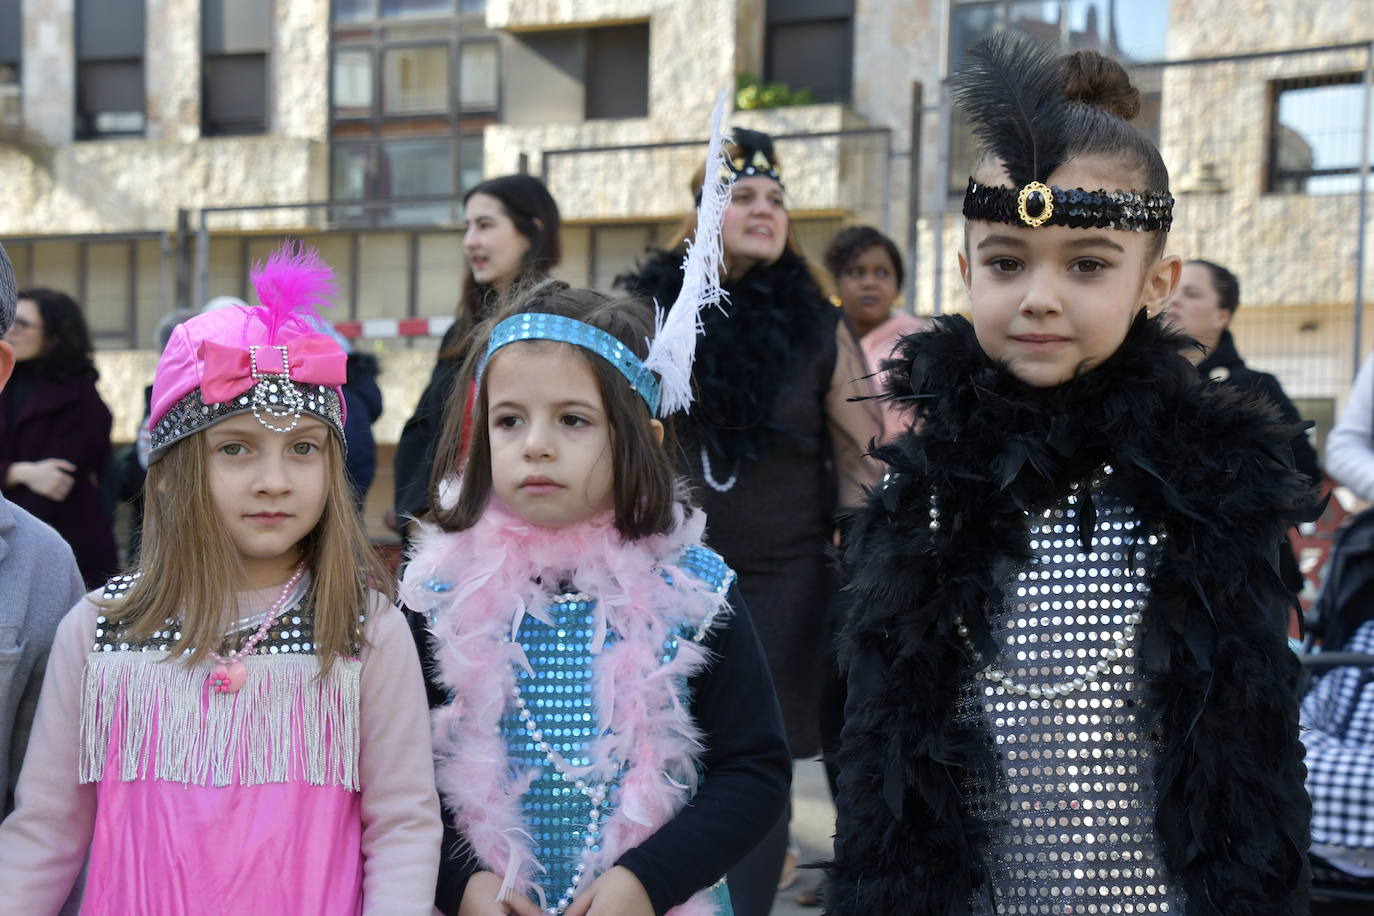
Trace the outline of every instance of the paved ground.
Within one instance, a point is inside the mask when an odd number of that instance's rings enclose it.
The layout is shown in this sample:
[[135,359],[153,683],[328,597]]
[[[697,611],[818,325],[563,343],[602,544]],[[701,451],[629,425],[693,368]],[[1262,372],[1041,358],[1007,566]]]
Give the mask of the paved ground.
[[[794,771],[792,835],[802,850],[802,861],[807,862],[829,857],[834,823],[834,810],[824,776],[824,770],[818,761],[798,762]],[[821,877],[817,872],[804,870],[797,883],[791,888],[778,893],[772,916],[817,916],[821,911],[815,908],[804,908],[794,903],[798,890],[815,885]]]

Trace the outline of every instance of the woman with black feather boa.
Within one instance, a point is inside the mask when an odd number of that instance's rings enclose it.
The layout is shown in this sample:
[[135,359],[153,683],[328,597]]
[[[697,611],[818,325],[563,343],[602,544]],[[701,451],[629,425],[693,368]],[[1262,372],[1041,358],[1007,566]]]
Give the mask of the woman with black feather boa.
[[[868,372],[856,339],[839,311],[824,298],[820,283],[792,238],[777,158],[768,137],[758,132],[735,129],[730,153],[734,182],[722,229],[728,300],[724,311],[706,309],[693,372],[697,398],[690,414],[679,418],[680,470],[692,483],[693,495],[710,518],[709,542],[734,568],[768,658],[794,759],[818,753],[819,692],[827,662],[826,613],[837,588],[827,553],[833,543],[840,507],[858,505],[864,488],[878,482],[877,463],[863,454],[882,428],[873,404],[849,401],[869,394]],[[770,910],[787,840],[785,818],[759,850],[729,875],[737,915],[754,916]],[[655,252],[636,274],[619,277],[616,285],[663,304],[674,302],[682,282],[683,241],[666,252]],[[698,194],[704,178],[699,171],[691,185]],[[691,239],[695,226],[687,225],[682,239]]]
[[1120,66],[1089,51],[1061,57],[1027,42],[1000,37],[975,47],[954,85],[984,150],[964,203],[968,237],[960,261],[974,319],[939,318],[933,331],[905,339],[890,369],[887,397],[912,409],[917,428],[877,450],[890,472],[854,530],[847,557],[853,569],[856,610],[841,643],[851,691],[842,749],[836,852],[826,902],[833,914],[1185,913],[1189,916],[1306,914],[1309,803],[1304,789],[1297,715],[1298,662],[1286,644],[1287,600],[1274,553],[1286,527],[1311,508],[1312,495],[1292,468],[1288,429],[1269,406],[1230,389],[1203,385],[1180,351],[1191,344],[1153,319],[1178,281],[1179,259],[1161,256],[1172,213],[1166,171],[1156,149],[1127,123],[1139,100]]

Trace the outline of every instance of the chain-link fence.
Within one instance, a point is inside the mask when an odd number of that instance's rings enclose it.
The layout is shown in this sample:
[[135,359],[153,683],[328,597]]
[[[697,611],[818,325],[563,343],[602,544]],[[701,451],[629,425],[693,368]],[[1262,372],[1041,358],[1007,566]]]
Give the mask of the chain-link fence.
[[[1374,45],[1362,44],[1131,66],[1144,103],[1137,125],[1157,139],[1170,173],[1177,206],[1168,250],[1186,259],[1203,258],[1229,268],[1240,280],[1241,302],[1231,326],[1239,351],[1250,366],[1276,375],[1305,416],[1316,421],[1315,442],[1322,443],[1362,356],[1374,345],[1374,332],[1362,318],[1363,306],[1374,294],[1368,267],[1372,145],[1370,135]],[[953,257],[963,243],[962,190],[970,169],[970,143],[945,94],[924,116],[940,120],[945,150],[927,183],[941,187],[916,223],[921,272],[913,294],[917,312],[965,311],[968,302]]]

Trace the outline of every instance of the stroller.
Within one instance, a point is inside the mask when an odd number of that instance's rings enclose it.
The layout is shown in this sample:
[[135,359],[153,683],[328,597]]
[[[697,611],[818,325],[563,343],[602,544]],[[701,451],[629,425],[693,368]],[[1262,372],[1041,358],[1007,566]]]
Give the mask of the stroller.
[[[1303,739],[1307,748],[1308,788],[1313,800],[1312,905],[1313,916],[1341,916],[1374,913],[1374,509],[1355,517],[1336,537],[1325,582],[1309,614],[1301,658],[1311,684],[1302,704]],[[1317,643],[1333,651],[1318,651]]]

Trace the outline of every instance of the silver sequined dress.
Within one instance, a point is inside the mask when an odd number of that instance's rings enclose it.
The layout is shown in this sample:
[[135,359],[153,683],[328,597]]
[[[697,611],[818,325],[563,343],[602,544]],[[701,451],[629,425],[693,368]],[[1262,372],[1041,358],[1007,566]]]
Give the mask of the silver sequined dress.
[[974,814],[985,819],[991,837],[984,854],[992,884],[973,899],[974,914],[1182,914],[1181,898],[1165,874],[1154,824],[1155,798],[1152,775],[1156,744],[1140,723],[1145,696],[1137,648],[1139,636],[1130,637],[1130,614],[1144,607],[1156,538],[1143,531],[1133,507],[1094,487],[1094,552],[1084,554],[1079,538],[1079,499],[1071,495],[1058,507],[1029,519],[1032,558],[1005,588],[1005,601],[989,620],[999,653],[992,665],[1023,687],[1049,687],[1082,678],[1103,655],[1118,645],[1122,655],[1099,677],[1066,694],[1042,699],[990,680],[981,672],[966,691],[960,716],[980,719],[997,751],[1001,782],[992,786],[968,784],[966,797]]

